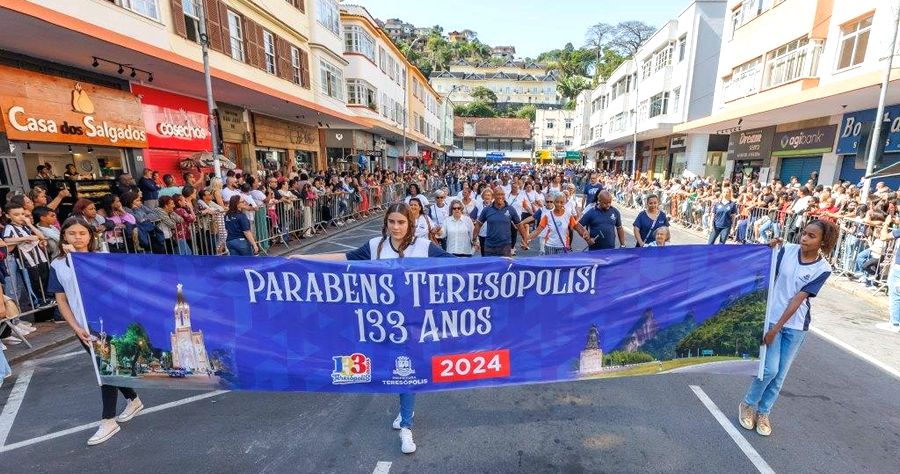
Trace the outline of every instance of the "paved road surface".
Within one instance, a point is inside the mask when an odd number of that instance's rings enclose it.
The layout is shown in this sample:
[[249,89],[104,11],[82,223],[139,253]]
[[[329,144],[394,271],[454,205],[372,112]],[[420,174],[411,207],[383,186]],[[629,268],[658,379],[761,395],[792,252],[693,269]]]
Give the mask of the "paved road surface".
[[[50,353],[41,360],[13,367],[17,375],[0,386],[0,442],[0,464],[5,472],[66,473],[95,471],[100,467],[107,472],[188,472],[285,473],[289,472],[372,473],[380,465],[381,472],[440,473],[479,472],[726,472],[730,473],[781,472],[897,473],[900,441],[900,379],[811,332],[786,382],[780,400],[773,413],[774,436],[767,438],[734,427],[735,408],[750,381],[746,365],[731,363],[737,374],[721,369],[640,377],[420,395],[414,432],[420,450],[410,457],[399,453],[399,438],[389,426],[397,410],[396,396],[254,393],[209,393],[146,389],[140,393],[145,405],[154,409],[124,425],[122,432],[105,444],[91,449],[84,444],[100,411],[99,396],[88,360],[74,343]],[[841,325],[876,316],[864,303],[830,289],[815,300],[817,323],[835,318]],[[315,253],[347,250],[378,234],[378,223],[346,235],[336,236],[307,249]],[[713,415],[720,408],[735,439]],[[862,344],[860,348],[877,353],[877,348]]]

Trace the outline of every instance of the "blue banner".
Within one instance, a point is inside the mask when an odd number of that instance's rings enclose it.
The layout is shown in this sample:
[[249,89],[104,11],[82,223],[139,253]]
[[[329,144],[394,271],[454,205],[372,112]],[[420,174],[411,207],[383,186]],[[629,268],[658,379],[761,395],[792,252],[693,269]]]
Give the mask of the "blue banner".
[[714,360],[756,356],[762,331],[772,250],[760,246],[673,246],[664,248],[626,249],[529,258],[415,259],[334,263],[278,258],[73,254],[73,263],[89,327],[95,336],[96,368],[104,383],[145,387],[208,388],[278,391],[373,392],[431,391],[645,374]]
[[[868,109],[851,113],[844,114],[838,133],[838,139],[835,153],[842,155],[847,154],[856,154],[865,144],[860,142],[863,126],[874,122],[877,109]],[[885,142],[885,153],[900,152],[900,105],[886,106],[883,118],[888,124],[888,134],[881,136]]]

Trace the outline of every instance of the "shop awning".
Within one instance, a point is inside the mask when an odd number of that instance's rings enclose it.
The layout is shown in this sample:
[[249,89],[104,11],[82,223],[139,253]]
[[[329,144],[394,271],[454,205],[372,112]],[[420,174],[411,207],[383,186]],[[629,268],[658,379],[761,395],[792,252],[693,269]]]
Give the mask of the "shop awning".
[[897,162],[874,172],[874,173],[865,177],[870,179],[879,178],[885,178],[895,176],[900,176],[900,162]]

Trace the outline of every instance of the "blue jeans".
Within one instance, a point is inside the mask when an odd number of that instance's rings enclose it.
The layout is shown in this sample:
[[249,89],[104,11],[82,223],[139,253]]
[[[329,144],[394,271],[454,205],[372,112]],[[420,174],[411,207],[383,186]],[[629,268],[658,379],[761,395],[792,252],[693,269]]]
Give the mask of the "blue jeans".
[[772,344],[767,347],[764,370],[763,379],[754,378],[744,400],[747,405],[755,407],[760,415],[768,415],[779,395],[785,378],[794,359],[806,336],[806,332],[801,330],[782,328],[776,336]]
[[871,252],[871,248],[866,248],[859,253],[856,258],[855,265],[854,270],[855,268],[855,273],[860,274],[863,272],[863,266],[866,261],[870,258]]
[[900,264],[892,264],[888,279],[889,311],[891,324],[895,326],[900,326]]
[[0,351],[0,385],[2,385],[3,381],[6,377],[8,375],[12,373],[11,369],[5,356],[4,351]]
[[415,405],[416,395],[415,393],[399,393],[400,405],[400,410],[401,420],[400,424],[401,428],[411,428],[412,424]]
[[187,241],[182,239],[177,239],[178,255],[192,255],[192,251]]
[[709,237],[708,244],[714,244],[715,240],[718,238],[720,244],[725,244],[730,230],[730,228],[724,228],[714,227],[712,232]]
[[247,240],[243,238],[237,239],[230,240],[226,243],[229,255],[236,256],[252,256],[253,254],[252,248]]

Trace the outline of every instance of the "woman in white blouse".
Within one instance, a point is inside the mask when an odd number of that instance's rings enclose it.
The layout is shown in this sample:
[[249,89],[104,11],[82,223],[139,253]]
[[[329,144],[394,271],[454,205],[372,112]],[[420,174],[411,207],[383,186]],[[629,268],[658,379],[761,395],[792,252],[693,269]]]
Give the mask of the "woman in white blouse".
[[474,224],[469,216],[465,214],[463,203],[459,200],[454,200],[450,206],[451,213],[449,218],[447,218],[442,229],[447,246],[446,251],[458,257],[471,257],[474,251],[472,244]]

